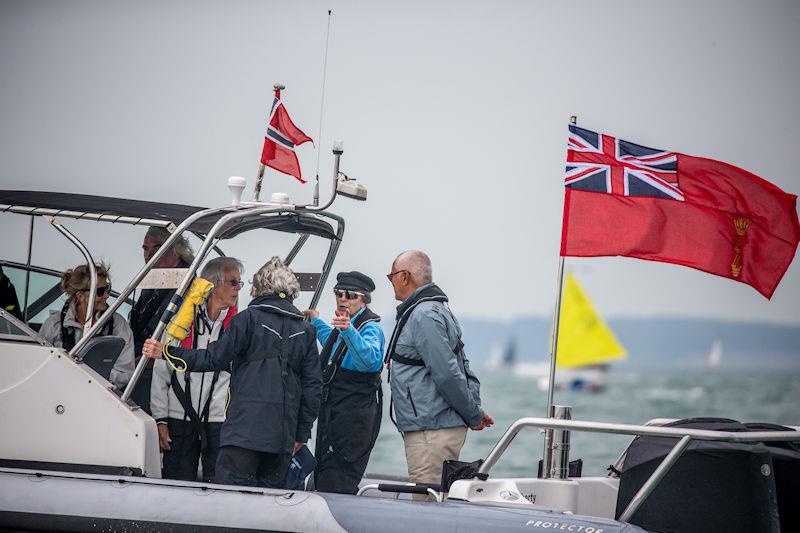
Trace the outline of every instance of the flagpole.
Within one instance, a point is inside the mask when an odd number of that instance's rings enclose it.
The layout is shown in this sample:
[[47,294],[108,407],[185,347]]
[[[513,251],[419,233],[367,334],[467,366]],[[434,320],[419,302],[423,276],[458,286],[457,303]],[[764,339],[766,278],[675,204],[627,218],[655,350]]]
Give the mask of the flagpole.
[[[551,418],[555,418],[554,394],[558,339],[563,288],[564,268],[564,256],[560,254],[557,278],[557,289],[552,331],[551,332],[552,343],[549,358],[549,376],[547,402],[546,417]],[[546,429],[544,435],[544,448],[542,466],[542,477],[546,479],[554,477],[554,430],[550,429]],[[577,120],[577,116],[570,116],[570,124],[576,124]]]
[[260,195],[262,182],[265,171],[266,166],[262,163],[260,163],[255,186],[254,190],[253,201],[256,202],[260,201]]
[[[328,17],[325,48],[323,64],[323,73],[321,97],[319,126],[318,131],[318,140],[316,170],[315,184],[313,194],[313,204],[315,207],[319,206],[319,190],[320,186],[319,173],[322,137],[323,114],[325,97],[327,65],[329,45],[331,18],[332,10],[328,10]],[[334,183],[338,178],[338,176],[334,176]]]
[[[260,163],[255,186],[254,189],[253,202],[260,202],[260,196],[263,178],[264,176],[266,167],[264,163]],[[274,91],[280,91],[285,89],[285,85],[277,81],[273,86]]]

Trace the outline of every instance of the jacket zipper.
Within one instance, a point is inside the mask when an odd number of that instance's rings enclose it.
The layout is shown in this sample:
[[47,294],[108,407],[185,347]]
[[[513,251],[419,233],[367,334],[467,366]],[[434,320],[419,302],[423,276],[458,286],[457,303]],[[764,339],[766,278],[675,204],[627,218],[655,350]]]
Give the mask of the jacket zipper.
[[412,397],[410,392],[410,388],[408,386],[407,389],[407,399],[410,401],[412,408],[415,417],[419,417]]

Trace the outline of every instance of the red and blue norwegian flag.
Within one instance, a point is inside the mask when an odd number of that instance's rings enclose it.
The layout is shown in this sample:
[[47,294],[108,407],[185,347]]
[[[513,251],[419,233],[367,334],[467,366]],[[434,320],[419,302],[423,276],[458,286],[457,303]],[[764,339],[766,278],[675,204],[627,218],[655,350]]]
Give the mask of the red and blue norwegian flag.
[[302,177],[299,164],[295,150],[296,146],[312,140],[292,122],[280,98],[280,90],[275,90],[275,96],[272,107],[261,158],[261,163],[274,169],[293,176],[302,183],[307,182]]
[[675,153],[643,146],[611,136],[594,132],[569,124],[568,148],[565,186],[574,189],[596,192],[603,192],[627,196],[647,196],[685,201],[684,195],[679,187],[677,173],[677,157]]

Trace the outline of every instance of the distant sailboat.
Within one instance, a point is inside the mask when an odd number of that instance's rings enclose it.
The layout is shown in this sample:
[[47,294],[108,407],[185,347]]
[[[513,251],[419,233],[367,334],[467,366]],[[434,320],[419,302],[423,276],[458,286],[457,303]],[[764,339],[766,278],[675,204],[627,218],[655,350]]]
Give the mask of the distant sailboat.
[[711,348],[708,354],[706,361],[706,368],[711,369],[718,368],[721,362],[723,350],[722,343],[720,339],[715,339],[712,344]]
[[502,365],[506,367],[513,367],[517,362],[517,358],[516,341],[512,339],[507,344],[504,352],[502,358]]
[[[600,316],[573,274],[569,273],[566,278],[565,286],[562,297],[557,355],[556,387],[562,389],[580,389],[601,390],[605,385],[605,378],[610,363],[627,357],[627,353],[608,325]],[[548,385],[548,362],[536,364],[520,365],[515,366],[515,374],[520,375],[538,377],[539,388],[546,389]]]

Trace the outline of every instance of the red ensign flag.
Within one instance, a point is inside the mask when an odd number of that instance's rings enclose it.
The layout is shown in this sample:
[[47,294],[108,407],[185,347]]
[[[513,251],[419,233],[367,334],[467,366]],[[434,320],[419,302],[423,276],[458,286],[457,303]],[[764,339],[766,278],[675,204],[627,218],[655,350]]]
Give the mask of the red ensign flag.
[[800,226],[796,209],[796,197],[752,173],[723,162],[645,147],[604,134],[596,133],[570,124],[565,185],[565,198],[561,248],[561,256],[626,256],[687,266],[748,284],[770,299],[793,258],[800,240]]
[[296,146],[312,140],[293,123],[280,99],[280,91],[276,89],[261,158],[261,163],[276,170],[293,176],[301,182],[306,183],[302,178],[299,163],[295,151]]

